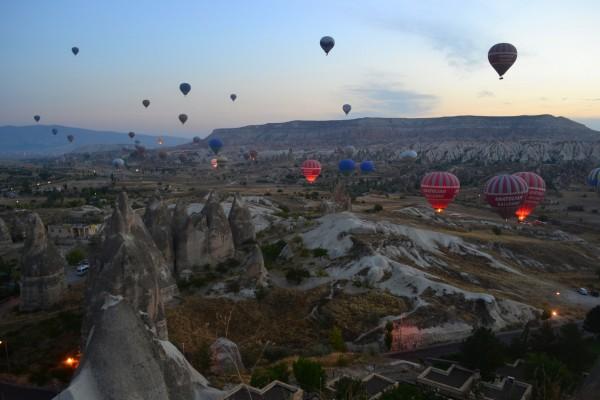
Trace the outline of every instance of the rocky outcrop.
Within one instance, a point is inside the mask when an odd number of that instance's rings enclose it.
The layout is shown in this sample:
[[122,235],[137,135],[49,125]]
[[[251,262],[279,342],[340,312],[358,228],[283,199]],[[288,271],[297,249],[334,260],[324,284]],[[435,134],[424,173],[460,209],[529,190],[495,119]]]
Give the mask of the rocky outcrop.
[[140,217],[131,208],[125,193],[120,193],[112,215],[108,221],[104,231],[105,237],[103,243],[95,250],[91,260],[91,264],[86,291],[86,317],[84,321],[84,337],[93,324],[89,317],[95,315],[103,306],[105,297],[109,295],[121,297],[131,304],[134,309],[142,315],[145,324],[160,338],[166,339],[168,335],[163,303],[168,301],[178,292],[169,267],[160,251],[156,246]]
[[162,253],[167,263],[173,273],[174,259],[173,241],[172,218],[170,211],[162,199],[155,197],[148,206],[144,215],[144,222],[154,241],[158,248]]
[[238,347],[235,343],[228,339],[223,337],[221,337],[216,339],[210,347],[211,359],[211,372],[218,374],[228,374],[242,372],[245,370]]
[[27,216],[27,227],[26,240],[24,245],[21,272],[21,282],[20,307],[22,311],[31,311],[50,308],[61,300],[65,289],[65,272],[66,262],[52,242],[48,240],[45,227],[39,216],[34,213]]
[[234,257],[234,245],[233,238],[229,222],[221,206],[218,194],[214,191],[209,194],[208,199],[201,213],[202,216],[206,218],[206,222],[208,231],[206,247],[212,263],[217,263],[228,259]]
[[254,225],[250,211],[241,197],[237,192],[233,199],[231,208],[228,219],[232,234],[235,248],[240,248],[247,244],[255,242],[256,236]]
[[13,242],[10,230],[9,229],[4,220],[0,218],[0,245],[7,244],[12,244]]
[[352,211],[352,202],[351,197],[347,190],[346,185],[341,181],[336,184],[333,193],[333,200],[335,204],[337,212]]
[[246,255],[242,263],[241,267],[244,274],[244,280],[252,285],[260,286],[265,285],[268,277],[268,273],[265,267],[262,251],[258,245],[255,244],[250,246],[246,250]]

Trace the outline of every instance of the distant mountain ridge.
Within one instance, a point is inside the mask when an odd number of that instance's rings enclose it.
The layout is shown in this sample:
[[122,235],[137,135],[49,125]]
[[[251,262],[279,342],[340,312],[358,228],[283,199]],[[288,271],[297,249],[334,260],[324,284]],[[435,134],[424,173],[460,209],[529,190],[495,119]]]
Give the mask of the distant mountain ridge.
[[310,148],[347,145],[364,146],[398,144],[411,144],[453,141],[517,141],[526,140],[559,141],[569,140],[584,141],[600,141],[600,133],[567,118],[549,115],[495,116],[462,116],[427,118],[363,118],[347,120],[313,121],[294,121],[214,130],[208,138],[218,137],[224,141],[226,146],[250,146],[276,148]]
[[[56,125],[30,125],[28,126],[0,126],[0,156],[14,158],[61,155],[60,154],[85,150],[90,152],[97,151],[118,145],[132,145],[138,139],[144,147],[153,148],[158,146],[157,136],[136,133],[135,139],[129,139],[127,132],[101,131]],[[191,139],[169,136],[162,136],[165,146],[173,146],[188,142]],[[67,135],[73,135],[75,139],[73,143],[68,143]],[[58,130],[57,136],[52,134],[53,127]]]

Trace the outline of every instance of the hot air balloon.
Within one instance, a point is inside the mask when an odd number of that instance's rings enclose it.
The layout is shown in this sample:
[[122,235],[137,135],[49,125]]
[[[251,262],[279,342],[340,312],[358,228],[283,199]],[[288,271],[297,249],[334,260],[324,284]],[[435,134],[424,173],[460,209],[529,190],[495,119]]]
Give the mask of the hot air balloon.
[[213,169],[217,169],[218,167],[218,159],[216,158],[212,158],[210,161],[211,166]]
[[250,160],[255,161],[257,160],[257,156],[258,154],[256,150],[250,150],[248,154],[250,159]]
[[326,55],[328,55],[328,54],[334,46],[335,42],[333,38],[329,36],[325,36],[321,38],[320,43],[321,48],[325,51]]
[[58,131],[59,130],[55,128],[51,128],[53,129],[51,130],[53,135],[57,135]]
[[305,160],[302,164],[301,169],[302,173],[307,181],[312,184],[316,181],[321,172],[321,164],[316,160],[308,159],[310,160]]
[[500,78],[498,79],[502,80],[504,75],[508,70],[515,62],[517,58],[517,49],[512,44],[508,43],[498,43],[491,47],[488,53],[488,59],[491,65],[496,71]]
[[157,144],[159,145],[163,145],[164,143],[164,141],[162,137],[158,137],[157,140]]
[[142,102],[143,106],[146,108],[148,108],[149,104],[150,106],[150,101],[148,99],[144,99]]
[[113,168],[114,167],[117,169],[123,168],[125,165],[125,164],[124,160],[120,158],[117,158],[112,161]]
[[179,87],[181,92],[182,92],[185,97],[191,90],[191,85],[187,83],[181,83]]
[[351,110],[351,105],[349,104],[344,104],[342,107],[343,112],[347,115],[348,115]]
[[236,100],[237,96],[236,94],[232,94],[231,93],[230,98],[233,102]]
[[74,55],[77,55],[79,52],[79,48],[77,47],[72,47],[72,49],[71,50]]
[[178,117],[179,121],[183,124],[187,121],[188,117],[186,114],[180,114]]
[[596,189],[600,189],[600,167],[592,169],[587,177],[586,182],[589,186]]
[[422,194],[437,213],[440,213],[447,208],[450,203],[455,199],[460,189],[460,181],[454,174],[442,171],[428,173],[421,179],[420,188]]
[[350,145],[346,146],[343,149],[344,154],[348,157],[352,157],[356,153],[356,149],[354,146]]
[[522,178],[528,184],[528,190],[521,204],[515,212],[520,222],[526,219],[540,202],[544,199],[546,188],[543,178],[535,173],[531,172],[519,172],[512,175]]
[[407,160],[412,159],[416,159],[418,156],[417,152],[413,150],[405,150],[400,153],[400,159]]
[[484,195],[486,200],[498,213],[502,218],[507,219],[511,217],[521,205],[528,191],[528,187],[526,181],[517,176],[511,175],[499,175],[490,179],[486,184],[484,190]]
[[135,148],[138,156],[142,157],[144,156],[146,151],[145,147],[138,144],[136,144]]
[[67,138],[70,143],[72,143],[74,140],[74,136],[72,135],[68,135]]
[[373,162],[374,161],[367,160],[360,162],[360,168],[361,172],[366,174],[374,171],[375,170],[375,166]]
[[353,160],[349,159],[342,159],[338,164],[339,171],[343,174],[347,176],[351,174],[356,168],[355,162]]
[[193,139],[193,143],[195,144],[199,144],[201,141],[200,137],[196,136]]
[[132,140],[135,136],[135,133],[133,132],[129,132],[128,135]]
[[41,117],[39,115],[35,115],[34,118],[35,121],[38,122],[40,121]]
[[210,139],[208,143],[210,145],[209,146],[214,153],[214,154],[218,154],[222,147],[223,147],[223,143],[220,139],[216,138],[212,138],[214,139]]

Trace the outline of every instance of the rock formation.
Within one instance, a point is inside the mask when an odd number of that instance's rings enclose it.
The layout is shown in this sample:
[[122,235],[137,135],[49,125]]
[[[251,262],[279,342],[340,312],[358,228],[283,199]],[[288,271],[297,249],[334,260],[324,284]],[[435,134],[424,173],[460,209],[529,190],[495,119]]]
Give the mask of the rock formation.
[[321,201],[320,206],[320,212],[323,214],[332,214],[340,212],[348,211],[352,211],[352,201],[350,196],[344,183],[341,181],[336,184],[333,191],[331,200],[325,200]]
[[26,240],[24,245],[21,272],[21,301],[20,308],[24,311],[31,311],[49,308],[61,300],[65,287],[65,272],[66,262],[52,242],[48,240],[45,227],[39,216],[34,213],[28,216]]
[[245,370],[238,347],[235,343],[228,339],[223,337],[218,337],[210,347],[211,359],[211,371],[216,374],[222,374],[242,372]]
[[0,244],[11,244],[13,243],[11,233],[9,229],[4,220],[0,218]]
[[235,248],[237,249],[247,244],[255,242],[256,236],[254,225],[250,211],[238,193],[235,193],[228,219],[232,234]]
[[171,229],[172,221],[171,213],[162,199],[155,197],[146,209],[144,216],[144,222],[154,241],[157,246],[162,253],[167,263],[173,272],[174,259],[173,240],[173,230]]
[[156,246],[140,217],[131,208],[125,193],[120,193],[112,215],[106,224],[104,241],[91,257],[91,264],[86,291],[86,317],[84,321],[84,332],[93,325],[88,319],[103,306],[106,295],[121,296],[143,316],[145,324],[156,333],[159,338],[166,338],[167,334],[163,303],[169,300],[178,292],[169,267],[160,251]]
[[208,253],[212,261],[217,263],[228,259],[234,257],[234,245],[232,233],[226,216],[220,203],[218,194],[214,191],[209,194],[208,199],[200,215],[205,217],[208,230],[207,242],[206,244]]
[[244,272],[244,280],[251,284],[260,286],[265,285],[268,277],[268,273],[265,267],[262,251],[258,245],[256,244],[248,246],[246,255],[242,263],[242,269]]

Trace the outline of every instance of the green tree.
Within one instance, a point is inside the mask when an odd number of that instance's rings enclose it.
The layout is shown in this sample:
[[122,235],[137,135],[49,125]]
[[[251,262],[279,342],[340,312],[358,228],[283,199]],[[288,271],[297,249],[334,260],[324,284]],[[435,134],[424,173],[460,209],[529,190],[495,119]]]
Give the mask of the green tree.
[[535,398],[551,400],[558,400],[562,399],[564,394],[572,389],[575,382],[574,377],[565,365],[558,360],[544,353],[532,353],[527,357],[526,361],[528,381],[533,383],[534,388]]
[[69,251],[66,256],[66,259],[69,265],[74,266],[78,265],[79,264],[86,258],[86,254],[83,250],[79,248],[76,248]]
[[584,330],[588,331],[597,335],[600,335],[600,306],[596,306],[589,311],[586,315],[584,322]]
[[392,335],[394,325],[392,321],[388,321],[386,324],[385,329],[385,334],[384,338],[386,347],[388,351],[391,350],[393,342],[393,333]]
[[483,378],[488,379],[493,377],[496,369],[504,363],[504,347],[490,329],[482,327],[476,329],[470,337],[466,339],[461,348],[461,352],[462,360],[468,368],[479,369]]
[[557,343],[557,351],[556,353],[560,361],[564,363],[568,367],[570,371],[578,372],[582,372],[585,367],[591,360],[582,334],[578,326],[574,323],[568,323],[560,327],[560,332]]
[[261,388],[265,386],[275,380],[278,380],[285,383],[289,382],[289,370],[288,365],[282,362],[274,365],[267,368],[256,368],[253,372],[251,378],[250,384],[254,387]]
[[334,386],[335,392],[335,400],[367,400],[368,397],[364,383],[362,381],[348,377],[343,377],[336,381]]
[[312,250],[313,256],[313,257],[317,257],[321,258],[322,257],[326,257],[328,254],[328,250],[323,248],[322,248],[319,247]]
[[346,350],[346,344],[343,338],[341,330],[336,326],[334,326],[331,330],[329,337],[329,340],[330,344],[335,351],[340,352],[345,352]]
[[544,321],[541,326],[532,336],[530,343],[530,345],[535,352],[546,352],[552,353],[554,348],[556,345],[556,341],[557,339],[554,330],[548,321]]
[[317,392],[321,390],[326,381],[326,377],[325,372],[320,363],[301,357],[293,364],[293,372],[296,380],[303,390],[310,392]]

